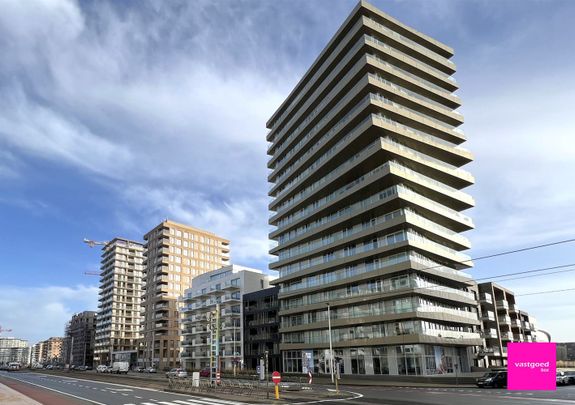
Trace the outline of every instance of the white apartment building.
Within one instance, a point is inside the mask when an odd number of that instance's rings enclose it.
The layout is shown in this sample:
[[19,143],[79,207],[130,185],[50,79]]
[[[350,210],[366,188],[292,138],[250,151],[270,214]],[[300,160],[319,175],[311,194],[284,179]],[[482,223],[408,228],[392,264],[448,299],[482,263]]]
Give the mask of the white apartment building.
[[29,357],[30,349],[27,341],[22,339],[10,337],[0,337],[0,365],[5,365],[12,362],[17,362],[24,365],[29,363]]
[[244,294],[264,289],[269,287],[270,276],[266,275],[261,271],[237,265],[231,265],[203,274],[192,279],[192,287],[186,291],[181,299],[182,305],[181,310],[181,360],[182,366],[188,369],[201,369],[210,366],[212,343],[209,321],[210,317],[215,315],[217,304],[220,304],[220,320],[221,324],[220,339],[221,369],[232,369],[235,361],[238,366],[243,365],[243,311],[242,298]]

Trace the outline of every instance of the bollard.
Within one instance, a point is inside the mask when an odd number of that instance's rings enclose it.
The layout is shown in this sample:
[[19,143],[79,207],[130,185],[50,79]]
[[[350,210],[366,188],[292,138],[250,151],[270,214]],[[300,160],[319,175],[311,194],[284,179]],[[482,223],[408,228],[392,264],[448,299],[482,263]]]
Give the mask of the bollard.
[[279,392],[279,388],[278,384],[275,384],[275,399],[278,400],[280,399]]

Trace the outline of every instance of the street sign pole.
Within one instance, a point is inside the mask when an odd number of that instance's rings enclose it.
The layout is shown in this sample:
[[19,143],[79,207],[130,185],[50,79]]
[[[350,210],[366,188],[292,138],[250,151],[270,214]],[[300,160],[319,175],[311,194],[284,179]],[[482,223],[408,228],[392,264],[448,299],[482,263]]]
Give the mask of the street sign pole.
[[272,375],[272,381],[274,382],[275,386],[275,399],[278,400],[280,399],[279,394],[279,384],[281,381],[281,375],[278,371],[274,371]]

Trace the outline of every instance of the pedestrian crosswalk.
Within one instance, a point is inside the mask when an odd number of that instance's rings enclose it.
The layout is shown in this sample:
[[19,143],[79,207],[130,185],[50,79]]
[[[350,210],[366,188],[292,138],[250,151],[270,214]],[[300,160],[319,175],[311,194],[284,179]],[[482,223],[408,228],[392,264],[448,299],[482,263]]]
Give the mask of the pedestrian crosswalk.
[[213,398],[203,397],[190,397],[190,398],[178,400],[164,401],[153,399],[148,400],[153,402],[125,403],[124,405],[250,405],[247,403]]

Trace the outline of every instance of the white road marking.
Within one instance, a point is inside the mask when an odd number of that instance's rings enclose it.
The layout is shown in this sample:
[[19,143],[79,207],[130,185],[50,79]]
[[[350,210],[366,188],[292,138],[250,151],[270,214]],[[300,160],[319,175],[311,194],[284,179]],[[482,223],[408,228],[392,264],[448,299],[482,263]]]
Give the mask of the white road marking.
[[[242,402],[230,401],[218,399],[202,397],[194,397],[187,400],[185,401],[189,401],[187,403],[191,402],[195,404],[208,405],[250,405]],[[174,402],[178,402],[180,401],[176,401]]]
[[97,405],[108,405],[106,404],[82,397],[78,396],[58,390],[38,384],[33,383],[26,380],[20,379],[10,376],[6,376],[6,377],[14,379],[18,381],[32,385],[52,391],[78,399],[85,401],[90,402]]

